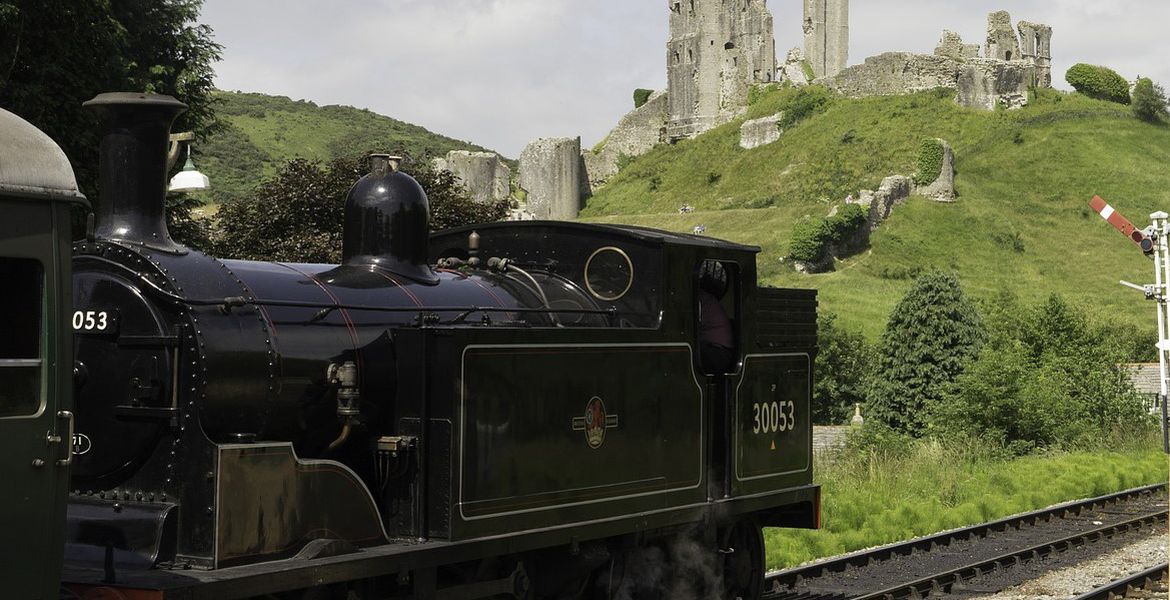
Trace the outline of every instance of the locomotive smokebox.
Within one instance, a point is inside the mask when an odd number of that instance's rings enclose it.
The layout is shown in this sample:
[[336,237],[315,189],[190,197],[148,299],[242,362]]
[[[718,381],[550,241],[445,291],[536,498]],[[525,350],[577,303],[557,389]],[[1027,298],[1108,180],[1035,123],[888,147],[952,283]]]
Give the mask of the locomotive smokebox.
[[187,109],[186,105],[171,96],[122,92],[100,94],[82,105],[97,112],[101,121],[100,164],[100,200],[95,221],[95,235],[100,238],[128,242],[174,253],[185,252],[170,238],[165,219],[166,170],[170,127],[177,116]]
[[426,193],[415,179],[398,170],[401,158],[382,154],[372,154],[370,158],[370,173],[364,176],[351,188],[346,202],[343,236],[343,262],[348,265],[367,265],[376,266],[420,283],[435,284],[439,279],[428,265],[429,207]]

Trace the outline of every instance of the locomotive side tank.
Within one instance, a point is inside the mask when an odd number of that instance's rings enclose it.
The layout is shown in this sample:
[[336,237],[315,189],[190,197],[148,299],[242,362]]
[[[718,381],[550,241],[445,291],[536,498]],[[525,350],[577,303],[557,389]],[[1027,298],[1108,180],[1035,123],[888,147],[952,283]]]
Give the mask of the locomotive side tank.
[[[549,222],[501,223],[428,234],[426,193],[388,156],[377,154],[347,200],[341,265],[221,260],[172,242],[163,219],[168,126],[183,106],[168,97],[103,93],[89,103],[103,116],[102,197],[93,233],[74,245],[74,304],[77,400],[74,485],[68,508],[66,581],[77,594],[115,581],[158,598],[244,598],[292,591],[356,593],[361,597],[609,597],[620,582],[642,579],[645,549],[697,539],[729,597],[759,598],[763,569],[762,526],[817,527],[820,489],[812,483],[810,399],[816,340],[816,292],[756,287],[755,247],[644,228]],[[713,278],[731,329],[733,364],[715,367],[701,360],[700,287]]]

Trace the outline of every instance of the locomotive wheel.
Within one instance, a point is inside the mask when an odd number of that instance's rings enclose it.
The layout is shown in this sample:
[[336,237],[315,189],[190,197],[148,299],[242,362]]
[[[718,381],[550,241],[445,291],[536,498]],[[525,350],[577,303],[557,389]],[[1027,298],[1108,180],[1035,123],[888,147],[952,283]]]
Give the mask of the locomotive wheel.
[[753,519],[736,522],[722,537],[724,548],[732,550],[724,555],[723,569],[724,597],[729,599],[758,600],[762,594],[764,575],[764,540],[760,526]]

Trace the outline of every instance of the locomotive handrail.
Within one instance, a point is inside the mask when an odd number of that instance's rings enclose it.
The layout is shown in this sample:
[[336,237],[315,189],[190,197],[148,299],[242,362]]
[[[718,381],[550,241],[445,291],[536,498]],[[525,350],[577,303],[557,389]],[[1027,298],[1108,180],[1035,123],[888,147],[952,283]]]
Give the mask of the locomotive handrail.
[[174,303],[189,306],[219,306],[226,314],[231,308],[252,305],[322,309],[324,314],[315,315],[313,320],[319,320],[333,310],[346,310],[430,314],[442,312],[454,312],[470,314],[477,312],[552,313],[579,314],[598,314],[613,317],[618,314],[615,306],[605,309],[567,309],[515,307],[447,306],[425,307],[384,306],[251,298],[240,296],[200,299],[184,297],[165,290],[146,278],[139,272],[120,263],[102,257],[90,255],[81,255],[75,258],[96,261],[132,274],[153,293]]

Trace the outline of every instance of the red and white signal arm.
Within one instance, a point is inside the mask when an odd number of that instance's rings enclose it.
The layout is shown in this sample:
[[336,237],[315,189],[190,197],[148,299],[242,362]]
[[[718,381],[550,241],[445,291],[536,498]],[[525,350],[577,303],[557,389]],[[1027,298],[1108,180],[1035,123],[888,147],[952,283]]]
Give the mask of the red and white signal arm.
[[1098,196],[1094,196],[1090,203],[1091,208],[1116,229],[1135,243],[1146,254],[1153,252],[1153,240],[1143,231],[1139,229],[1129,220]]

